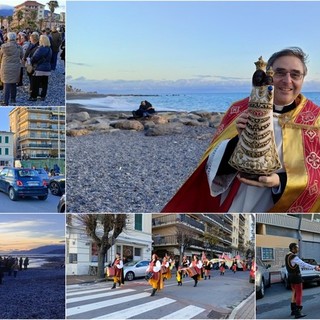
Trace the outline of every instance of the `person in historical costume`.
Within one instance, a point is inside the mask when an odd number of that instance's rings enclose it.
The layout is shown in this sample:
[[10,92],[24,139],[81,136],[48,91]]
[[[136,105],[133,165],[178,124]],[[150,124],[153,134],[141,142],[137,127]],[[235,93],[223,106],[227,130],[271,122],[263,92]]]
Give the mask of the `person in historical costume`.
[[202,257],[202,261],[204,272],[204,280],[211,279],[211,275],[210,271],[212,267],[212,264],[203,252]]
[[188,258],[186,257],[188,256],[183,256],[182,262],[181,264],[183,271],[183,277],[187,277],[188,275],[188,274],[185,269],[190,265],[190,262]]
[[195,256],[194,254],[193,259],[190,264],[189,267],[193,268],[193,271],[194,269],[196,273],[193,275],[191,275],[191,278],[193,278],[195,283],[194,282],[194,287],[197,287],[198,282],[201,278],[202,270],[203,265],[202,262],[196,254]]
[[123,262],[119,253],[117,253],[115,258],[111,266],[115,269],[114,270],[113,285],[111,289],[115,289],[117,284],[118,284],[120,288],[121,284],[124,284],[124,277],[123,266]]
[[299,258],[297,254],[299,250],[297,243],[291,243],[289,246],[289,253],[286,254],[285,259],[285,264],[288,274],[288,280],[291,285],[292,294],[291,299],[291,315],[294,315],[296,319],[304,317],[307,315],[301,313],[302,307],[303,309],[302,302],[302,295],[303,287],[301,274],[300,267],[306,269],[320,271],[320,267],[308,264],[303,261]]
[[149,284],[151,285],[153,289],[152,290],[151,296],[154,296],[157,290],[162,290],[164,287],[163,278],[161,270],[161,263],[158,256],[156,254],[152,254],[152,259],[146,271],[148,272],[152,272],[153,274],[151,278],[151,279],[148,280]]
[[180,267],[182,266],[179,266],[177,271],[176,274],[176,278],[178,285],[178,286],[182,286],[183,272],[182,268]]
[[165,256],[162,261],[162,265],[161,270],[163,278],[163,280],[167,280],[171,279],[172,275],[171,274],[171,268],[172,270],[171,264],[172,260],[167,256]]
[[162,210],[162,212],[302,212],[320,212],[320,108],[300,93],[307,71],[306,61],[307,55],[299,48],[293,47],[274,53],[269,59],[267,68],[272,68],[274,93],[273,106],[273,127],[275,143],[281,166],[277,171],[269,175],[261,175],[257,181],[241,177],[238,171],[227,163],[230,158],[248,121],[248,108],[250,97],[233,103],[224,116],[214,135],[212,142],[203,156],[197,168]]
[[220,263],[219,272],[220,270],[220,275],[224,275],[225,273],[226,266],[225,261],[223,261]]
[[235,272],[236,274],[237,268],[237,263],[238,262],[234,261],[231,268],[234,274]]

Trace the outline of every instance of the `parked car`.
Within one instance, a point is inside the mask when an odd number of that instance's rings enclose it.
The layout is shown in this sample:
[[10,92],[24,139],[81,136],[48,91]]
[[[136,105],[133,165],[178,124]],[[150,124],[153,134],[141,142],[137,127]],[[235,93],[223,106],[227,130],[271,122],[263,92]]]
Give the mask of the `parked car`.
[[35,196],[42,200],[46,200],[48,195],[48,188],[44,183],[36,170],[24,168],[5,167],[0,173],[0,190],[8,194],[10,199],[15,202],[20,197],[31,196]]
[[47,186],[49,183],[49,176],[46,170],[42,168],[37,168],[34,170],[36,170],[41,178],[45,183]]
[[67,195],[63,194],[60,199],[57,207],[57,211],[60,213],[65,213],[66,211],[66,196]]
[[[316,282],[319,286],[320,284],[320,272],[313,270],[306,269],[302,268],[300,268],[302,280],[303,280],[303,283],[309,283]],[[290,282],[289,284],[288,278],[288,274],[285,265],[283,265],[280,270],[281,274],[281,280],[284,284],[287,289],[291,289]],[[315,266],[319,265],[315,259],[311,258],[302,258],[300,259],[307,263]]]
[[139,261],[134,261],[128,262],[124,264],[124,278],[129,281],[131,281],[139,277],[144,277],[146,274],[146,270],[150,262],[149,260],[141,260]]
[[[255,277],[256,293],[256,297],[259,299],[263,298],[265,294],[265,289],[271,286],[271,276],[269,268],[270,268],[270,265],[266,265],[260,258],[256,258],[256,268],[254,276]],[[252,275],[249,276],[252,277]]]
[[58,176],[54,176],[50,177],[49,185],[49,189],[52,195],[59,196],[63,195],[65,192],[65,176],[63,175],[56,175]]

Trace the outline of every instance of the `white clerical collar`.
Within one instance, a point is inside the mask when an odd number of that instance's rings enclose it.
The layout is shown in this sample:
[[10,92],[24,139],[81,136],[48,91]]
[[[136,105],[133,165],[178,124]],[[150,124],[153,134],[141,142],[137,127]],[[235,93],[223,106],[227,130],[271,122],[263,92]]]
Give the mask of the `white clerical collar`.
[[293,99],[293,101],[286,105],[278,105],[274,104],[274,110],[276,111],[280,111],[280,113],[283,109],[284,108],[287,106],[291,105],[294,101]]

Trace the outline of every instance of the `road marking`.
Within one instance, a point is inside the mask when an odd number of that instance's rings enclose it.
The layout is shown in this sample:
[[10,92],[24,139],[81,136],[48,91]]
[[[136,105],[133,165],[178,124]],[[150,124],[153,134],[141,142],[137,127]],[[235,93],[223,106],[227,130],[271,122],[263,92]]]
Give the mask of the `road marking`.
[[67,316],[78,315],[78,314],[103,308],[116,305],[117,304],[123,303],[135,300],[144,298],[151,295],[148,293],[141,293],[139,294],[135,294],[135,295],[118,298],[107,300],[109,301],[104,301],[95,303],[87,304],[67,309]]
[[67,303],[79,302],[89,300],[96,299],[104,297],[108,297],[125,293],[128,293],[134,291],[133,289],[128,289],[126,290],[118,290],[110,291],[106,292],[104,289],[105,292],[103,293],[88,295],[80,297],[70,298],[69,299],[67,295]]
[[96,318],[90,318],[93,319],[126,319],[131,318],[138,315],[164,306],[175,302],[177,300],[175,300],[168,298],[163,298],[157,300],[132,307],[112,313],[103,315]]
[[192,305],[190,305],[182,309],[167,315],[159,319],[190,319],[204,311],[205,311],[205,309]]

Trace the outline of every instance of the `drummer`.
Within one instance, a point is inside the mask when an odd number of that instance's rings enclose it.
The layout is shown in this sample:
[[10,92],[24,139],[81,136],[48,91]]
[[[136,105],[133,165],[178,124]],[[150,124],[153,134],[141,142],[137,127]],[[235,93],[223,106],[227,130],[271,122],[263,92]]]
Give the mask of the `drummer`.
[[123,262],[121,258],[119,253],[117,253],[114,260],[112,264],[113,269],[114,267],[113,287],[110,289],[115,289],[118,282],[120,288],[121,284],[124,284],[123,267]]
[[171,259],[166,255],[163,259],[161,268],[163,279],[164,280],[168,279],[167,280],[171,279],[171,265],[170,261]]
[[190,264],[189,268],[193,268],[195,270],[196,274],[191,276],[194,280],[195,282],[194,287],[196,287],[198,283],[198,279],[199,281],[201,278],[201,270],[203,265],[201,261],[198,257],[199,256],[195,255],[193,256],[193,260]]
[[151,279],[149,280],[148,281],[150,285],[151,285],[153,289],[151,295],[152,296],[154,296],[156,291],[159,290],[163,289],[164,285],[163,281],[163,277],[161,271],[161,263],[157,255],[153,253],[152,258],[152,259],[146,271],[149,272],[153,272],[153,275]]

